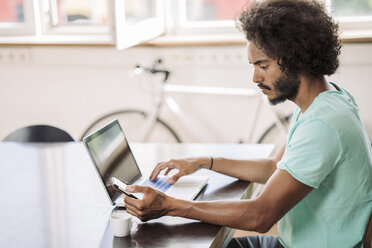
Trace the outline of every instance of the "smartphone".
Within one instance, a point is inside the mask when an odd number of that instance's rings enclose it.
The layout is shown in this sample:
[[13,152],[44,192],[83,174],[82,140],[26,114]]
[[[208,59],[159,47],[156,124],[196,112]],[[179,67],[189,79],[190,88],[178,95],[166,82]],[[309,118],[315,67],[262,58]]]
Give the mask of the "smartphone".
[[127,185],[128,184],[126,184],[118,179],[114,177],[111,177],[111,182],[114,187],[118,190],[126,195],[135,199],[139,199],[137,197],[130,193],[125,190]]

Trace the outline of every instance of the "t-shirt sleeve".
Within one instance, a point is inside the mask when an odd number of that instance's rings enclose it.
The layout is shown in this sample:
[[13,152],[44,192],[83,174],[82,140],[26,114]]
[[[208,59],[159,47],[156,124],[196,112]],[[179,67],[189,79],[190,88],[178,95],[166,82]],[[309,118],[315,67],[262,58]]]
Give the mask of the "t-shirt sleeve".
[[297,180],[313,188],[318,188],[327,175],[330,173],[340,159],[342,153],[337,132],[327,123],[321,120],[312,120],[308,121],[305,121],[298,125],[293,127],[289,137],[285,152],[281,160],[278,164],[278,168],[287,171]]

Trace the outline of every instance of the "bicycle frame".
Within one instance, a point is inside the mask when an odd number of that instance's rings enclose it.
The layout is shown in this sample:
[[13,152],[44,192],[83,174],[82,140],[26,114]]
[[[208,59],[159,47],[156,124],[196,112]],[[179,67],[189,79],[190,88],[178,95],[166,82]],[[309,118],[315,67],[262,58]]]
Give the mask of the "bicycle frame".
[[[206,95],[229,96],[235,96],[253,98],[258,98],[258,103],[254,112],[254,116],[252,126],[248,132],[248,139],[244,142],[253,142],[253,136],[256,129],[257,123],[261,108],[264,105],[268,106],[274,116],[275,122],[279,129],[281,135],[286,136],[287,130],[284,124],[281,120],[283,118],[278,111],[271,106],[266,98],[259,90],[243,88],[223,87],[197,86],[174,84],[168,84],[167,77],[161,84],[160,88],[158,90],[152,110],[149,111],[149,117],[144,129],[142,131],[142,140],[146,141],[150,135],[156,121],[160,117],[160,113],[163,106],[165,103],[168,108],[180,121],[190,134],[195,134],[195,130],[199,130],[200,128],[195,126],[195,122],[190,121],[190,120],[176,101],[171,95],[176,94]],[[198,140],[197,135],[194,135],[193,139]]]

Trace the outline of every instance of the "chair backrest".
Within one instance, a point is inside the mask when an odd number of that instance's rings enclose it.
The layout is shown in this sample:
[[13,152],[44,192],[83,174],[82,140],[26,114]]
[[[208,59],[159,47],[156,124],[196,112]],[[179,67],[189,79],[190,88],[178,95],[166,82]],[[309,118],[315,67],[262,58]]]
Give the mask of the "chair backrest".
[[3,141],[26,142],[67,142],[74,141],[70,134],[63,130],[59,128],[53,126],[45,125],[32,125],[34,126],[29,126],[18,129],[13,132],[3,139]]
[[365,233],[363,239],[363,244],[364,248],[372,248],[372,212],[369,219],[369,220],[367,224]]

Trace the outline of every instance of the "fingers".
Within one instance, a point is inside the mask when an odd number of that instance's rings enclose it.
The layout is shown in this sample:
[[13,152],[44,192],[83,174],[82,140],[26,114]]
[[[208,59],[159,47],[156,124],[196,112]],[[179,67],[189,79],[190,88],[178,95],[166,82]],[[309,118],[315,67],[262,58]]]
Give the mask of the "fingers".
[[[127,212],[132,215],[138,218],[142,221],[144,221],[148,220],[147,215],[147,213],[146,213],[149,208],[149,203],[147,202],[152,202],[152,200],[148,201],[144,199],[135,199],[128,196],[124,196],[124,201],[126,209]],[[133,188],[133,192],[142,192],[150,194],[152,193],[156,193],[156,191],[152,192],[151,193],[151,188],[145,186],[131,185],[131,187],[127,186],[127,190],[129,191],[128,188]]]
[[136,217],[139,217],[141,213],[138,209],[130,205],[127,205],[126,207],[126,211],[130,214]]
[[130,192],[131,193],[144,193],[148,192],[149,187],[145,186],[137,185],[129,185],[126,187],[126,191]]
[[138,217],[146,207],[144,200],[136,199],[132,198],[128,196],[124,196],[124,200],[125,206],[127,209],[131,210],[132,213],[131,214],[135,213],[135,217],[136,215]]
[[131,206],[138,209],[142,206],[141,205],[140,200],[132,198],[128,196],[124,196],[124,199],[125,207],[127,207]]
[[136,217],[142,221],[143,222],[145,222],[150,219],[148,215],[145,212],[132,207],[127,207],[126,209],[127,213],[131,214],[131,215]]
[[179,172],[174,175],[169,179],[168,178],[168,183],[171,184],[173,184],[178,181],[178,179],[183,175]]
[[130,214],[138,218],[142,217],[141,216],[141,214],[142,212],[135,207],[134,207],[130,205],[126,206],[125,207],[127,211],[129,215]]
[[127,213],[136,217],[142,221],[143,222],[145,222],[147,219],[145,215],[146,215],[144,211],[145,210],[141,210],[135,207],[130,205],[125,205]]
[[150,176],[150,180],[155,181],[160,172],[165,168],[166,168],[166,163],[159,163],[154,169],[152,172]]
[[160,172],[166,168],[168,168],[170,170],[176,168],[176,165],[174,164],[174,160],[169,160],[171,161],[160,163],[155,167],[151,174],[150,179],[150,180],[155,181]]
[[166,177],[168,174],[172,169],[171,168],[167,168],[166,172],[164,174]]
[[124,203],[128,213],[139,218],[141,221],[145,221],[163,216],[167,213],[166,206],[167,208],[167,196],[163,193],[155,189],[145,186],[131,185],[126,188],[128,192],[142,192],[145,196],[141,199],[134,199],[128,196],[124,196]]

